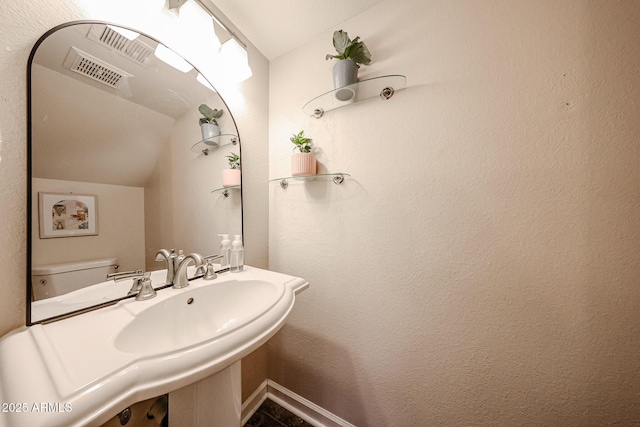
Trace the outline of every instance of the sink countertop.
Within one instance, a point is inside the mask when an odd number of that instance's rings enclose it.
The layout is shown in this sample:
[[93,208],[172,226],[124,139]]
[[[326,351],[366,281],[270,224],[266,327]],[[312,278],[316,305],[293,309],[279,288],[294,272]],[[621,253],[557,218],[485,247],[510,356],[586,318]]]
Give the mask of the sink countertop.
[[[0,420],[0,426],[45,426],[49,427],[99,425],[130,404],[176,390],[220,371],[251,352],[264,343],[280,329],[292,308],[297,294],[308,287],[308,283],[302,279],[283,274],[246,266],[242,273],[222,273],[214,281],[193,280],[187,288],[161,290],[154,299],[145,301],[125,300],[115,305],[52,323],[20,328],[0,339]],[[215,334],[203,340],[160,352],[127,352],[119,350],[115,343],[117,335],[141,313],[162,302],[190,291],[212,286],[232,286],[232,282],[247,280],[266,281],[278,285],[278,295],[260,314],[235,328]]]

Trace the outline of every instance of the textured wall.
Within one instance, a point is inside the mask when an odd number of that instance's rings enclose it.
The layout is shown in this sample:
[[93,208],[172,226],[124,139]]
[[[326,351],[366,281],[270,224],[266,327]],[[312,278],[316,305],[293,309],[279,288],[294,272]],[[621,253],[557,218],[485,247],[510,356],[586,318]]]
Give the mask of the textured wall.
[[28,56],[33,45],[39,36],[50,27],[78,16],[72,5],[62,1],[55,8],[51,2],[41,2],[45,6],[40,8],[33,3],[25,1],[1,2],[0,7],[0,73],[3,77],[0,81],[0,205],[3,212],[3,222],[0,232],[0,261],[4,267],[0,282],[0,290],[3,296],[0,300],[0,333],[4,333],[15,327],[24,324],[26,293],[25,289],[26,277],[26,210],[26,67]]
[[270,177],[289,174],[290,135],[304,128],[320,149],[321,171],[344,171],[354,176],[341,186],[321,182],[293,183],[284,191],[275,183],[270,187],[269,268],[306,278],[312,286],[300,296],[284,329],[269,344],[269,378],[359,426],[498,425],[627,425],[640,422],[640,325],[640,183],[640,104],[640,3],[633,1],[510,1],[388,0],[340,25],[353,37],[361,35],[374,55],[374,64],[361,69],[361,78],[394,73],[406,74],[409,86],[387,102],[376,99],[331,112],[319,120],[305,117],[299,109],[307,101],[331,87],[330,64],[323,56],[332,51],[330,30],[305,45],[270,62]]

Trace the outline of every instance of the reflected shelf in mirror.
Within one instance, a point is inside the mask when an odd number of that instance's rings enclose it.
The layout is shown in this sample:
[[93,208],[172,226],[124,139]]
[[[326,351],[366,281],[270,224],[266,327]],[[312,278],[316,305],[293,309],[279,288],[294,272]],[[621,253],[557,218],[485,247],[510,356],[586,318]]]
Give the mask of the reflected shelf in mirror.
[[328,181],[330,180],[334,182],[334,184],[338,185],[343,183],[345,178],[349,178],[352,176],[350,174],[339,172],[335,172],[333,173],[327,173],[308,175],[291,176],[271,179],[269,182],[274,182],[279,181],[280,185],[283,189],[287,188],[289,184],[289,180],[312,181]]
[[229,197],[231,191],[238,191],[241,189],[241,185],[233,185],[235,186],[224,187],[218,188],[211,191],[212,194],[219,192],[221,192],[224,197]]
[[[368,99],[379,96],[384,100],[391,98],[396,91],[406,87],[406,77],[403,75],[386,75],[367,79],[359,81],[353,84],[329,91],[312,99],[303,106],[303,112],[308,115],[317,118],[321,118],[326,112]],[[343,100],[338,98],[346,98],[344,95],[345,91],[351,92],[349,99]]]
[[215,137],[208,138],[204,140],[198,142],[191,147],[191,151],[198,154],[202,153],[206,156],[211,152],[217,150],[222,147],[228,145],[238,145],[238,139],[237,135],[233,134],[222,134]]

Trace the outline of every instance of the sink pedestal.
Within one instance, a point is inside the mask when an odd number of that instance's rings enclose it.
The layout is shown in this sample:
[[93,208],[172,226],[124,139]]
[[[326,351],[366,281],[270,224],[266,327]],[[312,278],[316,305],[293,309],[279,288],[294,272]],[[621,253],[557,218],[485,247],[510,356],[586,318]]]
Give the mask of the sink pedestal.
[[237,361],[229,367],[211,376],[173,392],[169,393],[169,426],[214,427],[241,427],[241,361]]

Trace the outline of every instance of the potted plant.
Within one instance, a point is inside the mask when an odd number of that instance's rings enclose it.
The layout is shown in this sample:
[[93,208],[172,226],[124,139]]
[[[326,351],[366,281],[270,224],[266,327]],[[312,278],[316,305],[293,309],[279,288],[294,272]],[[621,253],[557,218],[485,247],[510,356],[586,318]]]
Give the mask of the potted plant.
[[213,109],[205,104],[201,104],[199,107],[199,111],[204,116],[199,119],[199,124],[201,128],[203,140],[208,145],[215,146],[219,145],[215,137],[220,136],[220,131],[217,119],[223,115],[223,110]]
[[[333,67],[333,72],[334,88],[337,89],[357,82],[357,77],[359,64],[368,65],[371,61],[371,54],[363,41],[361,41],[359,36],[351,40],[346,32],[340,30],[333,33],[333,45],[338,55],[326,54],[326,60],[335,59],[339,60]],[[336,98],[342,101],[350,100],[356,93],[351,89],[347,88],[336,92]]]
[[225,157],[228,159],[229,169],[222,169],[222,183],[223,187],[237,186],[241,185],[241,180],[240,159],[239,155],[232,152]]
[[300,131],[298,134],[294,134],[290,139],[295,146],[293,151],[298,150],[299,152],[293,154],[291,160],[292,176],[311,175],[316,174],[316,160],[315,155],[311,152],[312,148],[312,139],[308,138],[304,136],[304,131]]

